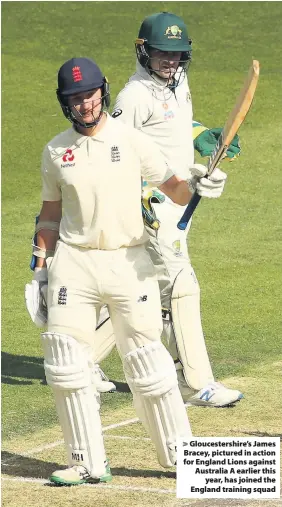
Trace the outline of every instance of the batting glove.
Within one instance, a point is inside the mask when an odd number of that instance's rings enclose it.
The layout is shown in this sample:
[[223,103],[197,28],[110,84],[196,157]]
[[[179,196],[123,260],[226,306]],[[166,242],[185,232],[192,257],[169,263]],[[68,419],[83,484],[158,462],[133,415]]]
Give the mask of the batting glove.
[[25,285],[25,297],[26,307],[33,323],[38,327],[44,327],[47,322],[47,302],[48,280],[47,268],[35,268],[34,273],[34,277],[31,283]]
[[[208,129],[200,124],[195,124],[194,129],[196,134],[199,133],[194,139],[194,148],[199,152],[202,157],[209,157],[212,153],[216,145],[221,133],[223,129],[219,128]],[[226,155],[229,161],[232,161],[240,155],[241,149],[239,142],[239,136],[236,134],[231,143],[226,153]]]
[[207,168],[200,164],[196,164],[189,168],[191,176],[188,181],[189,188],[192,193],[196,191],[201,197],[214,198],[218,198],[222,194],[227,176],[227,174],[219,169],[220,168],[215,168],[211,175],[206,178]]

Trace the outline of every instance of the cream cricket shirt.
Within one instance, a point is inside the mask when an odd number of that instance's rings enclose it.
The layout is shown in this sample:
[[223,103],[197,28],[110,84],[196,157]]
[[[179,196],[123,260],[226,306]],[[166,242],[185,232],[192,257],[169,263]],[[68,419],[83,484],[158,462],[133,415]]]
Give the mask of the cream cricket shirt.
[[143,132],[156,142],[173,172],[185,180],[189,175],[189,168],[194,162],[194,152],[192,128],[192,115],[193,117],[191,98],[187,77],[180,77],[180,84],[172,91],[158,82],[156,76],[152,77],[136,62],[136,72],[118,95],[113,112],[113,116]]
[[158,186],[174,175],[168,167],[157,146],[142,133],[129,126],[116,121],[108,115],[104,128],[94,137],[83,136],[71,128],[58,135],[44,147],[42,163],[42,176],[43,184],[42,197],[44,201],[57,201],[62,199],[63,207],[63,214],[60,227],[60,238],[68,244],[89,248],[110,250],[141,244],[147,241],[148,235],[144,228],[141,211],[141,176],[153,185]]

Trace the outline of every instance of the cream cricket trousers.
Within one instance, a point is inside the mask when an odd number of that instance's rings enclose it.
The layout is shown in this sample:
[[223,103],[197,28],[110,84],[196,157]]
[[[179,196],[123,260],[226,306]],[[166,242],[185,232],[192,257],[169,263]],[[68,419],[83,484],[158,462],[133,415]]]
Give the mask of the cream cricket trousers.
[[176,446],[179,438],[185,440],[191,436],[191,430],[185,407],[180,393],[173,360],[161,341],[162,322],[160,296],[153,263],[143,245],[111,251],[93,250],[74,247],[59,241],[53,260],[49,268],[48,297],[48,332],[42,335],[44,350],[46,378],[56,397],[56,405],[68,454],[69,466],[78,464],[84,466],[92,477],[99,477],[105,473],[105,453],[99,409],[99,398],[92,373],[93,360],[97,362],[95,355],[95,330],[101,305],[107,305],[115,334],[117,347],[122,361],[125,375],[133,396],[133,402],[138,416],[149,433],[156,447],[159,463],[166,468],[176,463]]
[[[160,222],[160,228],[156,231],[146,228],[150,236],[150,242],[146,245],[156,269],[161,297],[162,307],[171,311],[171,301],[174,296],[173,288],[176,278],[180,283],[183,292],[186,296],[181,298],[181,312],[178,316],[178,326],[181,331],[177,337],[173,325],[174,316],[170,315],[167,321],[164,317],[163,340],[176,363],[180,358],[187,384],[193,389],[199,390],[214,379],[207,351],[201,322],[200,303],[200,288],[194,271],[189,258],[187,243],[187,236],[191,223],[186,231],[182,231],[177,228],[177,224],[183,214],[184,208],[174,203],[166,197],[164,202],[153,204],[156,215]],[[186,358],[179,357],[180,339],[182,341],[181,348],[186,348]]]
[[160,339],[162,328],[161,306],[159,289],[154,266],[144,245],[135,246],[112,251],[88,249],[68,245],[59,240],[53,260],[48,271],[48,332],[67,334],[82,342],[91,346],[93,351],[93,358],[95,362],[95,331],[101,307],[107,304],[113,326],[117,347],[122,357],[131,351]]
[[[162,307],[170,311],[174,283],[177,277],[181,277],[184,291],[187,297],[183,298],[182,309],[179,322],[181,332],[179,337],[175,336],[173,323],[171,316],[163,320],[163,340],[176,363],[181,360],[187,384],[194,390],[199,390],[214,380],[213,374],[207,351],[201,322],[200,301],[200,288],[194,271],[189,258],[187,246],[187,231],[182,231],[177,228],[177,224],[183,213],[184,208],[173,203],[167,198],[163,203],[153,204],[156,215],[161,224],[157,232],[147,228],[150,238],[150,242],[146,244],[146,248],[154,264],[157,276],[161,298]],[[111,323],[107,318],[107,311],[104,307],[101,314],[101,325],[96,334],[96,356],[99,363],[114,349],[115,337]],[[180,344],[176,344],[180,340],[185,341],[181,346],[186,348],[188,361],[179,357]],[[181,379],[181,371],[178,375]],[[102,325],[103,320],[107,322]]]

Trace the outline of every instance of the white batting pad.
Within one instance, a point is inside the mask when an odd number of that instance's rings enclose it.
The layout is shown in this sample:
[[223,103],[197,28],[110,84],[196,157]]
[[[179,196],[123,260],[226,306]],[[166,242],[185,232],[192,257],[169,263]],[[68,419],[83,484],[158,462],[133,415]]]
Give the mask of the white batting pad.
[[183,371],[187,384],[193,389],[198,390],[208,383],[213,380],[213,376],[204,338],[201,321],[200,312],[200,292],[198,283],[192,267],[190,268],[184,268],[178,275],[175,280],[172,291],[171,306],[173,325],[173,329],[179,358],[183,367]]
[[105,473],[105,454],[99,410],[99,396],[92,383],[92,374],[88,355],[90,351],[71,336],[47,332],[41,335],[45,358],[44,365],[47,383],[52,387],[55,396],[57,411],[63,433],[68,455],[69,466],[78,465],[84,466],[93,478],[98,478]]
[[176,373],[173,361],[169,353],[161,342],[155,342],[137,349],[127,354],[124,359],[124,369],[127,381],[133,394],[134,405],[138,416],[146,428],[150,436],[156,447],[159,462],[164,467],[170,467],[176,464],[176,443],[178,438],[187,438],[191,437],[191,430],[185,407],[178,387]]

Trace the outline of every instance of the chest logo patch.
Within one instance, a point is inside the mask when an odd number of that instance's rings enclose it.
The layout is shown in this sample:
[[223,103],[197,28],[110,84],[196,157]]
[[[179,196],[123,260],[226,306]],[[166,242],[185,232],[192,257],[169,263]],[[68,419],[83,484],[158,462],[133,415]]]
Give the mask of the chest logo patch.
[[120,152],[118,146],[112,146],[111,149],[111,161],[114,162],[119,162],[120,160]]
[[67,149],[65,153],[62,158],[63,164],[61,164],[61,168],[71,167],[75,166],[75,162],[73,163],[72,163],[75,157],[71,149]]
[[70,162],[74,160],[74,156],[71,149],[67,149],[64,155],[63,156],[63,162]]
[[174,114],[173,111],[169,110],[171,111],[166,111],[164,115],[164,119],[167,120],[173,119],[174,118]]

